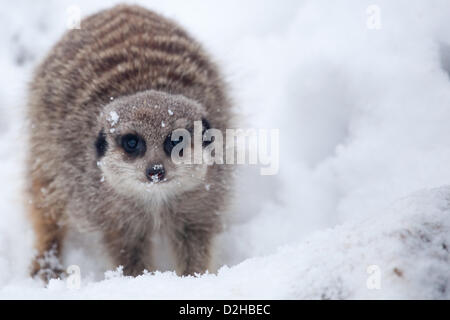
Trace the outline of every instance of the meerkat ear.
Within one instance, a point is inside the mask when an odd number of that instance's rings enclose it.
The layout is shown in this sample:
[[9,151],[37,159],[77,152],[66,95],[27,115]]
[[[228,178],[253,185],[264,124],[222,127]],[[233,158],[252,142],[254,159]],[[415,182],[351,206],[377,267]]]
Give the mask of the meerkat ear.
[[106,136],[103,128],[102,128],[99,133],[96,140],[95,145],[96,150],[98,159],[99,158],[102,158],[105,154],[107,150],[108,146],[108,142],[106,140]]

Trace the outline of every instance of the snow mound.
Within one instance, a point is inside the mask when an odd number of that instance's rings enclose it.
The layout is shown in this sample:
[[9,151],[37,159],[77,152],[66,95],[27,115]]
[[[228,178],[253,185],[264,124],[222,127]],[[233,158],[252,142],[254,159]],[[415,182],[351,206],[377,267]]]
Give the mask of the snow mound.
[[106,272],[104,281],[83,283],[79,289],[69,289],[66,281],[52,280],[47,288],[40,288],[34,283],[8,285],[0,290],[0,298],[21,298],[102,299],[368,299],[450,299],[450,186],[437,189],[421,192],[397,202],[383,214],[372,218],[346,224],[318,233],[296,246],[286,246],[273,255],[250,259],[232,268],[222,267],[216,276],[211,274],[195,277],[178,277],[172,273],[162,273],[146,274],[136,278],[123,276],[120,269],[115,272]]

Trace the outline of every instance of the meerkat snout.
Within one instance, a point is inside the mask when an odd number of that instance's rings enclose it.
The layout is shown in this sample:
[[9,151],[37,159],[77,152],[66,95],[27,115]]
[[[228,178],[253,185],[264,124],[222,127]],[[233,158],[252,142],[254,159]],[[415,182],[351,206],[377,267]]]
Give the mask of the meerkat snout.
[[149,167],[146,171],[146,175],[150,182],[157,183],[163,181],[164,181],[165,174],[165,170],[163,165],[161,164],[156,164],[158,165],[153,165]]

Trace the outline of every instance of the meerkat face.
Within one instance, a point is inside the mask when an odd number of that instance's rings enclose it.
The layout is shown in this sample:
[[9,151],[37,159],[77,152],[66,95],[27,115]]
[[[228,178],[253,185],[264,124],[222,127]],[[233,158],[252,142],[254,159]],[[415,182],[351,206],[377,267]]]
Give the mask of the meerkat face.
[[192,133],[195,121],[201,121],[203,128],[203,133],[210,126],[205,116],[205,111],[201,105],[182,96],[176,96],[154,91],[148,91],[134,95],[114,100],[105,107],[99,119],[100,126],[95,144],[98,162],[97,163],[103,173],[104,183],[107,183],[119,193],[129,196],[135,196],[146,201],[166,201],[180,193],[194,189],[204,184],[207,171],[207,165],[183,164],[172,162],[172,152],[177,145],[183,142],[182,138],[173,142],[172,135],[176,129],[184,129]]

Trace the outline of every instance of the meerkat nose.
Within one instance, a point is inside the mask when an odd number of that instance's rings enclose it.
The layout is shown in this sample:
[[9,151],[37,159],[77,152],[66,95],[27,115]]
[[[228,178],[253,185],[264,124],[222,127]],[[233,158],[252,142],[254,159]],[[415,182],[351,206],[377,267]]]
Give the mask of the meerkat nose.
[[163,180],[165,175],[165,170],[163,165],[161,164],[157,164],[155,165],[151,165],[146,171],[146,175],[148,179],[152,182],[159,182]]

